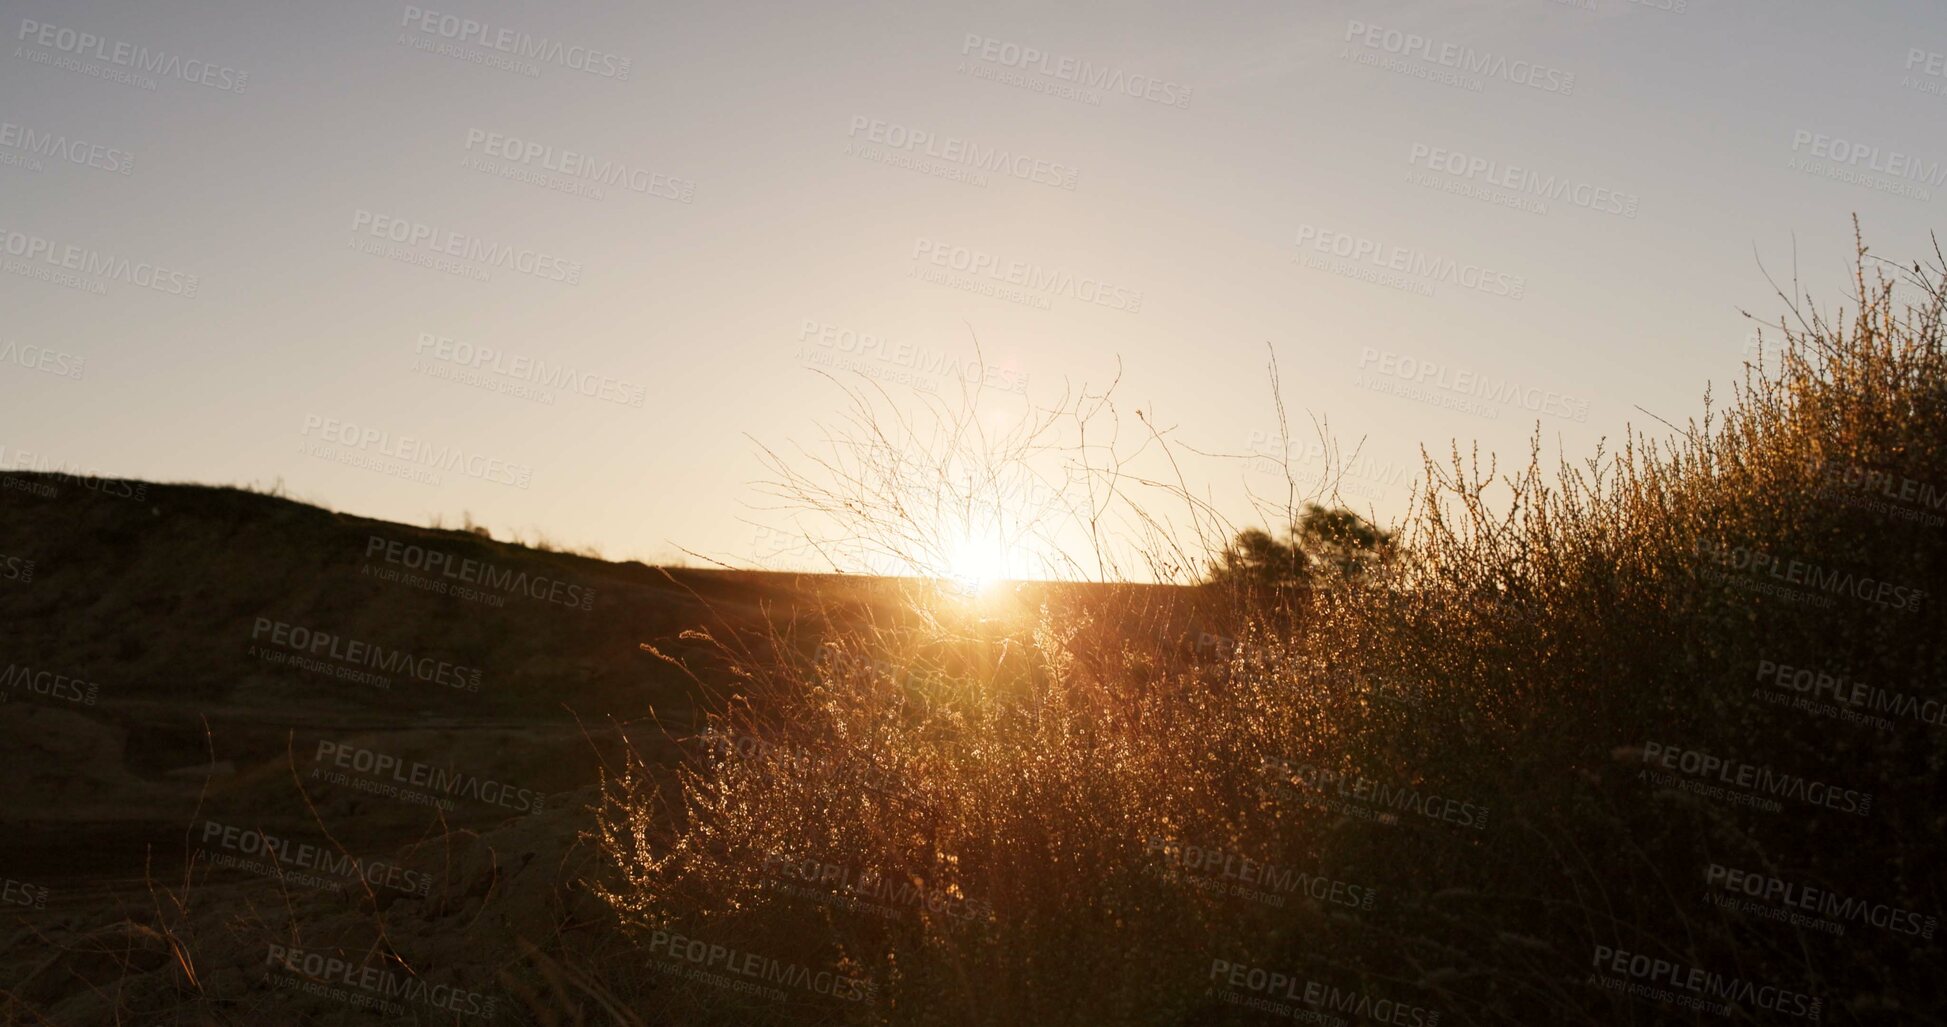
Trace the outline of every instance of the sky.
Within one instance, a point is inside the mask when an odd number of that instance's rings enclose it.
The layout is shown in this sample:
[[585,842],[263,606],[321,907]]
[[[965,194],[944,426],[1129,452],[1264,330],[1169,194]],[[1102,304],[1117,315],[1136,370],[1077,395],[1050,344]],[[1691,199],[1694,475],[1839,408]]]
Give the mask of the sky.
[[[423,524],[436,517],[657,562],[690,551],[744,564],[784,565],[760,499],[761,449],[813,442],[845,403],[821,368],[906,398],[953,397],[979,343],[992,410],[1031,409],[1120,376],[1116,395],[1203,453],[1279,454],[1266,360],[1275,353],[1293,422],[1322,416],[1354,462],[1340,492],[1383,522],[1403,515],[1422,446],[1524,454],[1531,435],[1574,457],[1659,417],[1680,424],[1739,374],[1756,314],[1779,314],[1773,280],[1838,303],[1847,288],[1855,213],[1874,252],[1910,262],[1925,252],[1947,192],[1947,14],[1938,5],[1684,0],[1110,4],[858,2],[526,5],[513,3],[162,5],[5,0],[0,10],[0,466],[266,487],[352,513]],[[1183,468],[1195,488],[1245,523],[1248,491],[1283,487],[1260,461],[1206,458]],[[1288,454],[1301,469],[1318,463],[1302,435]]]

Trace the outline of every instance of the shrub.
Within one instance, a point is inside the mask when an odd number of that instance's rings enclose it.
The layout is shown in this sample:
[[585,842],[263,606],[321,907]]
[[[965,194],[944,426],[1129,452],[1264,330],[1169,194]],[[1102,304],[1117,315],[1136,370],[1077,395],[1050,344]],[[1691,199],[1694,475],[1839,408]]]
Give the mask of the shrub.
[[[1862,246],[1853,311],[1827,320],[1787,296],[1776,369],[1750,365],[1731,405],[1660,437],[1633,431],[1618,447],[1545,471],[1538,433],[1527,466],[1506,474],[1457,448],[1427,464],[1414,515],[1392,535],[1321,514],[1312,538],[1391,558],[1350,560],[1259,534],[1239,538],[1231,582],[1335,561],[1348,574],[1262,605],[1206,602],[1206,590],[1035,586],[979,601],[909,580],[900,617],[818,609],[760,639],[715,636],[717,662],[691,670],[731,694],[673,779],[642,763],[607,788],[598,838],[612,865],[600,894],[635,929],[679,930],[873,982],[869,1002],[791,994],[813,1017],[895,1023],[1212,1023],[1262,1019],[1248,1003],[1278,1000],[1303,1011],[1382,1000],[1402,1018],[1546,1023],[1721,1019],[1615,990],[1603,953],[1629,952],[1820,1000],[1824,1019],[1907,1021],[1943,1015],[1931,941],[1845,919],[1843,939],[1779,924],[1718,885],[1732,867],[1927,916],[1939,914],[1942,835],[1930,801],[1944,755],[1940,727],[1909,707],[1876,726],[1793,705],[1792,668],[1934,700],[1942,677],[1939,516],[1947,487],[1947,368],[1942,368],[1942,268],[1882,275]],[[949,467],[950,453],[912,461],[909,438],[873,431],[835,482],[785,474],[789,495],[923,550],[927,521],[898,489],[914,466]],[[1185,489],[1179,526],[1132,503],[1121,522],[1147,541],[1154,577],[1179,581],[1208,565],[1196,551],[1231,532]],[[1707,778],[1662,766],[1670,752],[1705,754],[1785,784],[1775,812],[1723,800]],[[1082,460],[1086,485],[1130,482],[1120,463]],[[1731,998],[1743,1016],[1777,1016],[1750,993]],[[1292,998],[1270,993],[1271,973],[1300,982]],[[722,1017],[786,1018],[764,1003]],[[673,1014],[705,1022],[722,997]],[[1085,396],[1070,413],[1103,413],[1105,400]],[[1225,645],[1202,645],[1216,616]]]

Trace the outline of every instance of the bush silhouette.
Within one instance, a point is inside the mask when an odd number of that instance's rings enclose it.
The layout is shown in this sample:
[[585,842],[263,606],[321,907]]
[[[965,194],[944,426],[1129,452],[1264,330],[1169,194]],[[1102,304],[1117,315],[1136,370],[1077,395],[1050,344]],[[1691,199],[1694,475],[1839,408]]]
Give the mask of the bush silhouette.
[[1209,583],[1246,589],[1279,589],[1311,586],[1327,582],[1363,579],[1387,564],[1394,552],[1393,534],[1378,528],[1357,513],[1343,508],[1328,509],[1312,502],[1281,541],[1262,529],[1245,529],[1212,561],[1208,577]]

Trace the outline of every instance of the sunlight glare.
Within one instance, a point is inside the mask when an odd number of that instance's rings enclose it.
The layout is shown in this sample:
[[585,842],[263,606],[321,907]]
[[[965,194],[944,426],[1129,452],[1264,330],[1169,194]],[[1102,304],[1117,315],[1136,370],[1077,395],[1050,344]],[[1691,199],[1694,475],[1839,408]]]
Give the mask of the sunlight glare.
[[971,595],[982,593],[1008,576],[1008,557],[1006,548],[997,535],[970,533],[961,539],[949,556],[947,575],[961,593]]

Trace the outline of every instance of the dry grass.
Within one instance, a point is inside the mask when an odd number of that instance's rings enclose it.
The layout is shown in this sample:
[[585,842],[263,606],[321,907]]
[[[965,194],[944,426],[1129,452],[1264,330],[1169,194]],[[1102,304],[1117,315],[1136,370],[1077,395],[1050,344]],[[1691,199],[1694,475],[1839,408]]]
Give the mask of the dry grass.
[[[1940,578],[1941,528],[1872,490],[1851,468],[1947,491],[1947,397],[1941,268],[1880,271],[1863,248],[1852,308],[1826,320],[1786,293],[1773,374],[1751,367],[1726,411],[1548,470],[1540,455],[1508,475],[1457,450],[1427,463],[1425,484],[1383,580],[1284,596],[1276,610],[1209,590],[1121,590],[1093,600],[1049,588],[985,602],[913,583],[910,618],[876,625],[814,615],[760,637],[714,637],[718,660],[689,670],[730,697],[674,780],[641,765],[607,784],[598,838],[613,865],[601,895],[644,938],[689,937],[871,982],[869,1001],[830,1000],[793,986],[768,1003],[701,986],[672,1015],[682,1022],[1209,1023],[1264,1019],[1225,1002],[1217,961],[1263,968],[1467,1023],[1724,1022],[1590,985],[1593,947],[1610,946],[1820,997],[1826,1022],[1942,1015],[1929,942],[1852,923],[1841,940],[1718,909],[1703,897],[1709,863],[1743,867],[1932,915],[1941,909],[1942,832],[1930,805],[1943,755],[1940,730],[1909,716],[1879,730],[1764,702],[1755,670],[1770,660],[1932,697],[1944,674],[1939,600],[1840,589],[1842,573],[1929,592]],[[1231,530],[1168,475],[1142,475],[1096,428],[1114,404],[1087,393],[997,444],[951,413],[928,428],[864,415],[801,475],[781,460],[777,495],[826,524],[820,551],[873,550],[933,568],[943,539],[1025,475],[1056,484],[1054,510],[1083,525],[1082,576],[1118,577],[1110,535],[1143,542],[1153,576],[1181,582]],[[1867,818],[1786,798],[1775,814],[1716,803],[1643,779],[1645,743],[1690,747],[1876,795]],[[1768,576],[1734,565],[1756,553],[1817,568],[1795,599],[1745,587]],[[1279,904],[1222,892],[1268,867]],[[1168,436],[1145,422],[1138,448],[1168,458]],[[1072,458],[1059,476],[1032,469],[1054,449]],[[1340,883],[1316,900],[1296,873]],[[1772,1017],[1746,1002],[1733,1018]]]

